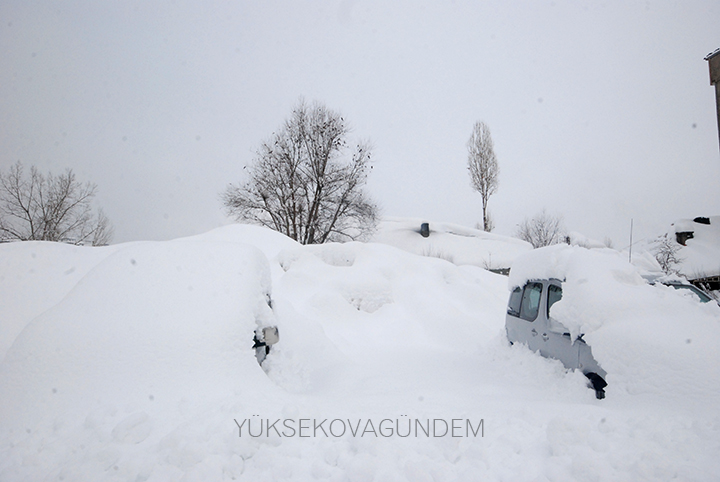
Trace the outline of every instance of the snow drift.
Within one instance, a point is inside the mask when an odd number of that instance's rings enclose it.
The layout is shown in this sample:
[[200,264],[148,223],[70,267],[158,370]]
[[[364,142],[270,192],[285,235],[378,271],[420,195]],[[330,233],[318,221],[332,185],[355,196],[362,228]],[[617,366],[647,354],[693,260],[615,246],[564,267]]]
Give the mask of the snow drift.
[[[508,279],[472,265],[457,266],[441,259],[413,254],[387,245],[357,243],[302,246],[277,233],[251,226],[228,226],[200,236],[167,242],[135,243],[104,248],[73,248],[47,243],[0,245],[3,289],[0,311],[1,326],[23,327],[18,333],[2,332],[8,351],[0,365],[0,480],[427,480],[711,480],[719,471],[720,421],[715,408],[720,402],[717,357],[709,348],[719,336],[717,315],[670,291],[637,284],[628,269],[619,265],[623,289],[612,292],[626,309],[612,311],[588,338],[610,374],[607,400],[597,402],[584,377],[518,346],[509,346],[503,333]],[[241,435],[236,422],[262,420],[439,420],[484,420],[484,432],[475,436],[387,437],[371,431],[363,435],[293,437]],[[277,324],[281,338],[261,368],[251,348],[253,329],[262,324]],[[640,335],[634,320],[661,331],[666,355],[652,345],[627,345],[623,337]],[[467,253],[447,237],[436,238],[438,250]]]

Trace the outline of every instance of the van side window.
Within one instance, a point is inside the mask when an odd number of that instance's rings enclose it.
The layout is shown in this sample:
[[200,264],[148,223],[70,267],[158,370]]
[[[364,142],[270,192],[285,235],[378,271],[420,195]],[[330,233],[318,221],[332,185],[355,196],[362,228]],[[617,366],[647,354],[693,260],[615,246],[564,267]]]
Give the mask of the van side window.
[[539,310],[540,301],[542,292],[542,283],[527,283],[524,288],[521,303],[520,314],[520,318],[529,321],[534,321],[537,317]]
[[518,317],[520,316],[520,310],[522,298],[522,288],[516,287],[512,292],[509,299],[507,313],[513,316]]
[[547,315],[548,319],[550,316],[550,310],[553,305],[558,301],[562,300],[562,288],[558,286],[550,284],[548,288],[548,292]]

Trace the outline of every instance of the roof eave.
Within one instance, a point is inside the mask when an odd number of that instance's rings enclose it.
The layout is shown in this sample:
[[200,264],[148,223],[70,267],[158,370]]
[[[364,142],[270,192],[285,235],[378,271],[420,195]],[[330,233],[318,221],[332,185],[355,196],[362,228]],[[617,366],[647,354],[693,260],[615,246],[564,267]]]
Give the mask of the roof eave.
[[713,52],[710,53],[703,59],[707,61],[714,57],[718,55],[720,55],[720,47]]

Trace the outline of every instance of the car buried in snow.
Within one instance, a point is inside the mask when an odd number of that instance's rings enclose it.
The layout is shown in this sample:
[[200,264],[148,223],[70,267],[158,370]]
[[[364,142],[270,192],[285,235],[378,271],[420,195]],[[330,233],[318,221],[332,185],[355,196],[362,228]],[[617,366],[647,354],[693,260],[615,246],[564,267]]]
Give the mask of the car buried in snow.
[[518,343],[527,345],[527,347],[545,357],[560,360],[567,369],[578,369],[589,379],[590,385],[594,390],[598,399],[605,398],[606,372],[600,366],[593,356],[591,348],[583,339],[582,333],[573,339],[569,330],[550,315],[554,304],[562,299],[562,282],[557,279],[539,279],[527,281],[522,287],[515,287],[510,294],[506,317],[506,335],[511,344]]
[[[686,294],[696,299],[701,303],[707,303],[713,301],[713,298],[699,288],[687,282],[680,280],[667,280],[661,282],[662,285],[671,287],[683,294]],[[655,282],[651,282],[651,284],[656,284]],[[720,305],[720,301],[716,303]]]

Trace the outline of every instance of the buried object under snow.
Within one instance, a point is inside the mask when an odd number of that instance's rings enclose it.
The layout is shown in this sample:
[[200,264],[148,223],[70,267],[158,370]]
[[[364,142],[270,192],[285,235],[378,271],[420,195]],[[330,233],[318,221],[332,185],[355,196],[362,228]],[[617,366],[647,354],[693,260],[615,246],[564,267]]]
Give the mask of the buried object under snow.
[[279,341],[279,332],[277,327],[273,326],[265,327],[261,330],[256,330],[253,339],[253,347],[255,350],[255,354],[259,364],[261,365],[270,351],[272,345],[273,345]]

